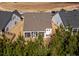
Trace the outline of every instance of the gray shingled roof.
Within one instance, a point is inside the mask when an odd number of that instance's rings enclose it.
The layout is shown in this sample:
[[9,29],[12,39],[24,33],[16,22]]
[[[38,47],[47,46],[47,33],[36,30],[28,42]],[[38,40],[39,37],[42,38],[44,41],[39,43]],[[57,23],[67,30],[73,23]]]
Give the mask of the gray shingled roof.
[[18,15],[18,11],[17,14],[14,10],[13,12],[7,11],[0,11],[0,30],[3,30],[8,23],[8,22],[11,20],[12,14],[16,13],[14,14]]
[[77,10],[73,10],[75,11],[60,11],[59,14],[64,25],[65,26],[69,25],[73,27],[74,28],[79,28],[79,11]]
[[43,31],[47,28],[51,28],[51,26],[52,14],[48,12],[26,12],[24,15],[24,31]]
[[12,15],[12,13],[10,12],[4,11],[0,11],[0,30],[3,30],[4,28],[10,20],[10,19]]

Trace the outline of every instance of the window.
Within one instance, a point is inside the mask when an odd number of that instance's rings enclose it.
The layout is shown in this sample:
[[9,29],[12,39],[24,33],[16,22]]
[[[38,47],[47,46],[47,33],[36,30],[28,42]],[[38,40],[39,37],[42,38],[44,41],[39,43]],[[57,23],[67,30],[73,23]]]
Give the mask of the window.
[[15,21],[15,26],[17,23],[17,21]]
[[36,36],[36,32],[33,32],[31,33],[33,38],[34,37]]
[[25,37],[30,37],[30,33],[28,32],[29,33],[25,33]]
[[36,31],[36,35],[37,37],[37,33]]
[[58,20],[57,23],[58,25]]
[[14,20],[16,17],[17,16],[13,16],[12,19]]
[[48,29],[45,30],[48,31]]
[[73,29],[73,32],[77,32],[77,29]]
[[46,29],[46,31],[50,31],[50,29]]
[[32,35],[33,38],[33,32],[31,33]]
[[49,30],[50,32],[50,29]]
[[7,27],[6,30],[7,31],[10,29]]

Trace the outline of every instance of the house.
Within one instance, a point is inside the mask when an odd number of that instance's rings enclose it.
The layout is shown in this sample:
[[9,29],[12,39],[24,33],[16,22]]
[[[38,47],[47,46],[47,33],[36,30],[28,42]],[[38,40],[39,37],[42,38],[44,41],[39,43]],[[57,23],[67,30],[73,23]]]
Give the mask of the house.
[[52,20],[52,24],[53,23],[57,26],[64,25],[62,26],[66,29],[68,26],[72,27],[72,31],[79,31],[79,10],[74,10],[68,11],[62,10],[58,12],[53,16]]
[[11,35],[16,33],[11,33],[10,30],[14,27],[15,27],[17,23],[23,19],[19,12],[16,10],[14,11],[10,12],[12,11],[0,11],[0,35],[4,34],[3,33],[11,34]]
[[25,13],[24,14],[24,25],[23,34],[25,38],[30,38],[28,37],[35,38],[39,36],[37,35],[41,35],[45,38],[49,38],[52,33],[52,23],[51,25],[52,17],[52,13],[50,12],[27,12]]

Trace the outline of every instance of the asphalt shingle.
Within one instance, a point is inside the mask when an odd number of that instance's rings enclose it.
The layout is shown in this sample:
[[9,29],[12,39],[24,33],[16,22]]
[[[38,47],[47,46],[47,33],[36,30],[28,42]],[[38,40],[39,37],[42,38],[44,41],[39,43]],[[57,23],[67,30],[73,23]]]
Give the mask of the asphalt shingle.
[[75,11],[60,11],[59,14],[61,18],[61,19],[63,22],[64,26],[70,25],[72,28],[79,28],[79,11],[77,10],[73,10]]
[[49,12],[26,12],[24,15],[24,31],[43,31],[47,28],[51,28],[52,14]]
[[12,13],[10,12],[4,11],[0,11],[0,30],[3,30],[4,28],[8,23],[9,22],[12,15]]

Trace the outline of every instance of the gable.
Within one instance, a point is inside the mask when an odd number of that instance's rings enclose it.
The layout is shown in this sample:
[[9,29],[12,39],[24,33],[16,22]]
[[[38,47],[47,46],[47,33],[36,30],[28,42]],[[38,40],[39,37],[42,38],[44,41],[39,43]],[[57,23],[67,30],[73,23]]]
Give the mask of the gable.
[[19,19],[20,21],[20,17],[15,14],[13,14],[11,19],[14,20],[18,21]]
[[23,18],[21,17],[22,15],[16,10],[12,12],[14,13],[13,14],[17,15],[19,18]]
[[56,25],[60,26],[62,24],[63,26],[63,23],[59,14],[60,13],[58,13],[54,15],[52,19],[52,20]]
[[21,19],[21,15],[17,12],[19,11],[17,11],[16,10],[12,12],[8,11],[0,11],[0,30],[6,29],[5,28],[10,21],[13,15],[17,16],[15,17],[19,19],[20,17]]
[[[20,16],[19,18],[16,14],[13,14],[8,24],[6,25],[5,30],[6,31],[8,31],[12,29],[20,20]],[[7,29],[8,27],[8,30]]]

